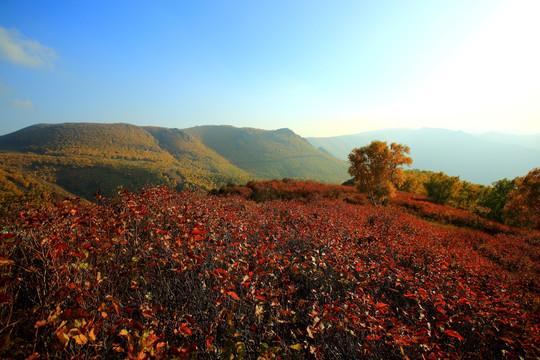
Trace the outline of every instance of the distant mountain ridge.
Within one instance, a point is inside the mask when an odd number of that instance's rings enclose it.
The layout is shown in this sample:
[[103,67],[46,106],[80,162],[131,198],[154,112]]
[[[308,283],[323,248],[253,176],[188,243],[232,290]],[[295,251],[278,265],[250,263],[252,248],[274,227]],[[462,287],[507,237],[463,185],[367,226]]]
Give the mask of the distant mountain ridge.
[[[180,189],[188,187],[213,188],[232,182],[243,183],[253,179],[289,178],[308,179],[331,183],[340,183],[347,179],[347,163],[315,148],[307,141],[288,129],[281,129],[272,131],[249,128],[237,128],[230,126],[202,126],[186,129],[174,129],[126,124],[77,123],[37,124],[0,137],[0,164],[6,187],[12,189],[26,187],[25,183],[38,184],[49,183],[60,186],[70,193],[87,198],[91,197],[96,190],[101,189],[109,193],[121,184],[137,190],[146,184],[156,184],[173,185]],[[19,173],[23,174],[17,183],[11,179]]]
[[410,146],[413,163],[411,167],[423,170],[440,171],[473,183],[488,185],[495,181],[505,178],[513,178],[524,175],[535,167],[540,167],[540,135],[514,135],[498,133],[474,134],[444,129],[422,128],[417,130],[409,129],[391,129],[366,132],[358,134],[330,137],[311,137],[307,139],[313,146],[324,150],[340,159],[346,160],[348,155],[353,148],[365,146],[373,140],[401,143]]

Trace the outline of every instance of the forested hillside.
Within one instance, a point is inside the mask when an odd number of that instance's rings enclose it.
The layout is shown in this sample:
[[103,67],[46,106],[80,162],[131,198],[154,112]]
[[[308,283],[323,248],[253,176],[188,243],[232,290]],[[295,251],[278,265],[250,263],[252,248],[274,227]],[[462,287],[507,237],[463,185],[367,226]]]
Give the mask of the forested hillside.
[[280,178],[289,177],[309,179],[339,183],[347,179],[346,173],[348,165],[343,161],[337,161],[334,157],[315,148],[307,141],[288,129],[282,129],[271,131],[249,128],[235,128],[231,126],[198,126],[185,131],[198,138],[208,147],[213,149],[238,167],[252,173],[258,174],[263,178]]
[[314,179],[324,182],[340,183],[346,179],[346,163],[315,149],[306,141],[289,130],[268,131],[253,129],[240,129],[226,126],[193,128],[184,130],[153,127],[142,127],[126,124],[63,123],[35,125],[0,137],[0,173],[4,195],[15,196],[29,192],[50,193],[59,197],[69,193],[90,200],[97,190],[109,195],[120,185],[137,192],[146,185],[167,185],[178,189],[191,188],[212,189],[228,183],[245,183],[250,180],[278,177]]

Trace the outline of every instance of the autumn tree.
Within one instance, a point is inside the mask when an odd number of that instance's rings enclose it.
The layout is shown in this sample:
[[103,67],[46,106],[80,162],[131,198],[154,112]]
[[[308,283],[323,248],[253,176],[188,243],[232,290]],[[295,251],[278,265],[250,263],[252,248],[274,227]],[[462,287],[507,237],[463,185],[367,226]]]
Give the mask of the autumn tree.
[[519,178],[515,181],[516,189],[511,191],[508,195],[508,201],[504,209],[508,223],[515,225],[533,229],[540,230],[540,168],[535,168],[528,173],[525,177]]
[[480,196],[484,192],[485,186],[471,183],[466,181],[461,181],[458,185],[456,190],[453,195],[451,199],[451,205],[461,209],[474,210],[477,206],[477,202]]
[[360,192],[365,193],[372,204],[377,205],[385,204],[388,199],[394,196],[395,192],[394,183],[398,186],[403,182],[403,172],[399,167],[403,165],[411,165],[412,159],[405,155],[410,153],[410,148],[404,145],[392,143],[389,148],[386,142],[376,141],[372,141],[371,144],[364,147],[353,149],[348,158],[351,165],[348,170],[349,174],[353,176],[355,185]]
[[420,194],[425,195],[425,191],[424,184],[428,179],[429,174],[427,171],[423,171],[414,169],[412,170],[407,170],[403,171],[403,182],[399,185],[395,184],[398,190],[414,194]]
[[504,209],[509,199],[510,192],[516,189],[516,179],[510,180],[506,178],[493,183],[491,187],[487,187],[480,193],[477,204],[480,209],[484,208],[488,210],[484,216],[491,219],[501,222],[505,222],[506,215]]
[[456,192],[458,188],[460,182],[459,177],[455,177],[447,175],[443,172],[438,172],[440,173],[435,173],[430,176],[427,182],[423,183],[425,188],[428,196],[434,202],[438,204],[446,204],[450,199]]

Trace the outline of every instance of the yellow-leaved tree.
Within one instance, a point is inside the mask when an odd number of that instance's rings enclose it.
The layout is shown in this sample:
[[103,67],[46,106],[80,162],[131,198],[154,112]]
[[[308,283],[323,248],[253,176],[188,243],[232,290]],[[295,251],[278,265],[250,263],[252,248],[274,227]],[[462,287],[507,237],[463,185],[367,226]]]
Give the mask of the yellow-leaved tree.
[[404,145],[393,143],[388,147],[387,143],[374,140],[369,145],[359,148],[353,149],[349,156],[350,166],[348,170],[349,174],[353,176],[355,185],[360,192],[365,193],[368,198],[373,205],[384,205],[388,199],[395,195],[395,189],[394,184],[398,186],[403,182],[404,178],[400,166],[405,165],[411,165],[412,159],[406,155],[410,153],[410,148]]
[[526,176],[517,179],[515,183],[516,189],[509,192],[508,197],[509,200],[504,209],[507,218],[507,222],[513,225],[519,226],[532,229],[540,230],[540,168],[535,168],[529,172]]

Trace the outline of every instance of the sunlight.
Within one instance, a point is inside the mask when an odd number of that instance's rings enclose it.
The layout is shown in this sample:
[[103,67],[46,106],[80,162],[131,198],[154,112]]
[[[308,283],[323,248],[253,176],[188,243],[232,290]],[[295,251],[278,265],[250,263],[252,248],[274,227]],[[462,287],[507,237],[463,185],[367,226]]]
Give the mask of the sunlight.
[[510,119],[524,131],[533,132],[540,130],[535,120],[540,114],[538,100],[540,96],[540,50],[537,37],[540,32],[540,24],[537,20],[540,12],[540,2],[529,1],[512,3],[482,25],[477,33],[465,42],[460,52],[439,67],[437,71],[411,89],[410,95],[388,107],[373,111],[381,115],[401,117],[413,121],[413,118],[428,118],[445,121],[449,127],[453,121],[455,127],[467,124],[472,119],[479,123],[501,127]]

